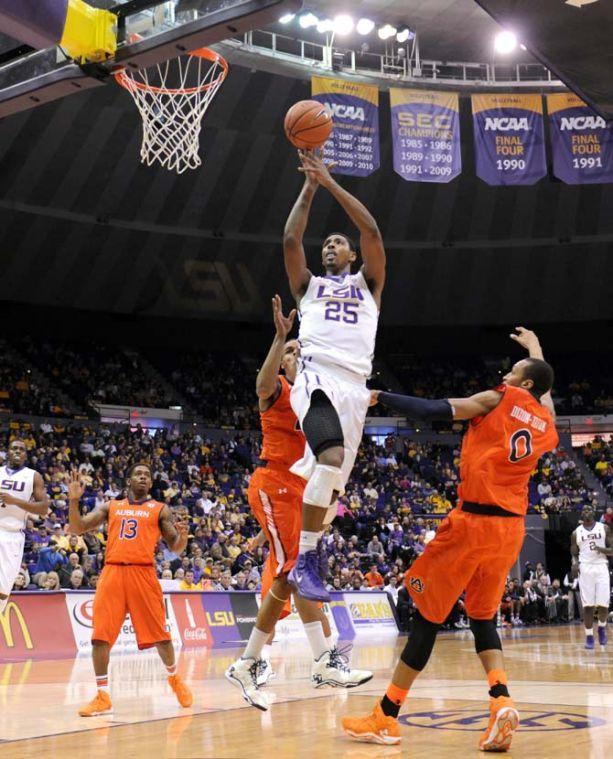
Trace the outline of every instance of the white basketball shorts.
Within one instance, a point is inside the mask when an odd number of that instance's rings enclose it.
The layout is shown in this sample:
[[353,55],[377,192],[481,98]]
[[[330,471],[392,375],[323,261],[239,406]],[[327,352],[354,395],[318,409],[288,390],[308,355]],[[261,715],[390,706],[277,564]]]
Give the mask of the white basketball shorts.
[[[292,407],[301,425],[309,409],[311,394],[317,390],[323,391],[330,401],[338,414],[343,432],[344,442],[344,458],[338,490],[340,494],[344,493],[346,484],[353,468],[362,437],[364,425],[370,401],[370,392],[367,388],[364,381],[358,378],[354,379],[347,373],[335,372],[333,368],[310,364],[297,375],[290,397]],[[304,456],[291,467],[292,472],[306,480],[310,478],[316,465],[316,459],[307,442]]]
[[580,564],[579,584],[581,597],[583,606],[593,607],[598,606],[608,608],[610,600],[610,579],[608,565],[604,564]]
[[0,593],[6,595],[10,595],[15,579],[19,572],[23,558],[24,544],[25,538],[23,532],[12,532],[0,529]]

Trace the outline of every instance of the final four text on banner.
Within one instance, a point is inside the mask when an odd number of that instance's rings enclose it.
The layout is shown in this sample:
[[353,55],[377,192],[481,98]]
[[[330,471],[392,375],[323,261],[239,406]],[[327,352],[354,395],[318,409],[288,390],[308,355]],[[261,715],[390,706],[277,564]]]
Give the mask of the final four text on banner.
[[560,93],[546,96],[550,122],[550,131],[553,160],[554,175],[567,184],[613,183],[613,126],[607,126],[606,122],[573,93]]
[[312,77],[312,98],[326,105],[333,114],[334,126],[333,134],[324,147],[324,159],[328,162],[336,162],[335,173],[353,176],[365,177],[377,170],[380,164],[379,109],[379,93],[377,87],[348,81],[321,77]]
[[490,185],[532,185],[547,174],[544,132],[542,99],[540,95],[504,94],[481,94],[472,96],[472,100],[477,176]]
[[462,169],[459,115],[459,99],[457,93],[435,92],[420,90],[390,88],[394,166],[395,171],[407,181],[447,183],[460,174]]

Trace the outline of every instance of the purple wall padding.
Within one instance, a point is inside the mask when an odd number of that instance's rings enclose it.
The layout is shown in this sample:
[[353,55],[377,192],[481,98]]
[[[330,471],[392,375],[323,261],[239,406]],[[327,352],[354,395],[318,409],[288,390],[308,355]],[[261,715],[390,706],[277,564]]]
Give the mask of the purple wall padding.
[[48,48],[58,43],[62,38],[67,14],[68,0],[0,0],[0,32],[38,49]]

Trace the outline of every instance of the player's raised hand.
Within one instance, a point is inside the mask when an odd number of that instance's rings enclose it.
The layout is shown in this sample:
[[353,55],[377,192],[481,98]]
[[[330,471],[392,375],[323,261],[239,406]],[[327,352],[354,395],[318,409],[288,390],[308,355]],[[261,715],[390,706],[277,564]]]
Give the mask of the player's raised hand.
[[378,400],[380,391],[378,390],[370,390],[370,398],[369,407],[372,407],[378,404]]
[[336,165],[335,163],[325,164],[323,158],[323,153],[320,149],[319,151],[299,151],[300,160],[302,164],[299,170],[309,176],[311,180],[324,187],[328,187],[335,182],[330,173]]
[[516,328],[516,332],[510,334],[511,339],[515,341],[529,352],[537,348],[540,348],[540,343],[536,333],[524,327],[520,326]]
[[80,500],[84,493],[84,487],[81,481],[80,476],[78,470],[73,469],[70,474],[70,479],[68,487],[68,494],[69,500]]
[[272,299],[273,317],[277,335],[280,339],[285,340],[292,329],[296,315],[296,309],[292,310],[286,318],[283,313],[281,297],[277,294]]
[[189,527],[187,521],[180,520],[175,523],[175,528],[180,538],[185,537],[189,532]]

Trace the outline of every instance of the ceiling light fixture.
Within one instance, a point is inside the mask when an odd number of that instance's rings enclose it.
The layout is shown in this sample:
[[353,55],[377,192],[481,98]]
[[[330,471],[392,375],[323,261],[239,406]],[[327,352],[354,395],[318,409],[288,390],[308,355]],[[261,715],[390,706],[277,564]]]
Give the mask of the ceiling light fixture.
[[352,17],[346,14],[340,14],[335,17],[333,23],[333,31],[337,34],[342,36],[349,34],[353,30],[354,26],[354,21]]
[[497,34],[494,41],[494,47],[496,51],[501,54],[509,54],[517,47],[517,39],[515,34],[509,31],[504,31]]
[[375,23],[373,20],[366,18],[361,18],[358,22],[356,27],[357,31],[360,35],[368,35],[373,31],[375,27]]
[[295,18],[295,14],[289,13],[284,15],[279,19],[279,23],[284,24],[286,24],[290,22]]
[[392,37],[397,34],[397,29],[389,24],[387,24],[378,29],[378,35],[381,40],[386,40]]
[[317,25],[319,21],[318,17],[311,13],[307,13],[299,16],[299,25],[304,29]]
[[330,32],[334,30],[334,22],[330,19],[324,19],[319,21],[316,27],[317,31],[322,34]]

